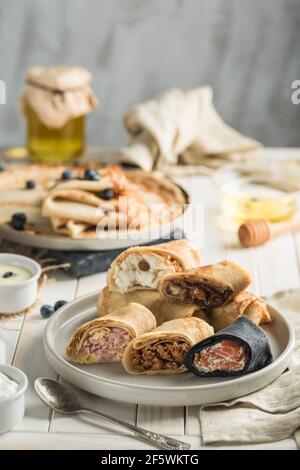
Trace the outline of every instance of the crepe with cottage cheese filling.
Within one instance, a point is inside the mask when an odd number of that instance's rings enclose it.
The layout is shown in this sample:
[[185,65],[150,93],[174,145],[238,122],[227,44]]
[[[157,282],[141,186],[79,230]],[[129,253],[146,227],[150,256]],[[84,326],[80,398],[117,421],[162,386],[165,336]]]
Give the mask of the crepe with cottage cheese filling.
[[187,318],[172,320],[164,323],[149,333],[144,334],[130,342],[126,348],[121,362],[128,373],[135,374],[155,375],[158,374],[175,374],[185,372],[184,358],[186,353],[193,345],[206,338],[214,334],[213,328],[204,321],[198,318]]
[[157,289],[160,278],[163,274],[181,272],[200,265],[200,255],[191,245],[188,240],[176,240],[158,245],[134,247],[128,249],[119,255],[113,262],[107,274],[107,284],[110,290],[124,293],[139,289]]
[[232,261],[225,260],[216,264],[204,266],[186,271],[182,273],[169,273],[161,277],[159,285],[160,292],[168,299],[175,302],[180,301],[182,302],[193,303],[204,309],[218,307],[231,301],[240,292],[246,288],[251,282],[251,278],[247,272],[240,266]]
[[208,322],[208,317],[202,310],[200,313],[198,306],[190,304],[176,303],[172,303],[160,295],[159,291],[151,290],[137,290],[124,293],[114,291],[110,291],[107,287],[101,290],[97,303],[98,316],[106,315],[117,309],[121,308],[129,303],[134,302],[144,305],[147,308],[154,314],[158,326],[166,321],[178,318],[190,317],[197,314],[197,317],[204,319]]
[[262,323],[267,323],[271,321],[271,316],[265,303],[256,295],[246,291],[242,291],[229,303],[220,307],[212,309],[209,313],[210,322],[216,331],[222,330],[231,324],[240,317],[244,316],[248,318],[258,325]]
[[74,362],[81,364],[108,363],[115,362],[120,362],[124,351],[128,343],[133,339],[144,333],[148,332],[156,327],[156,321],[154,316],[148,309],[141,305],[136,303],[131,303],[102,317],[90,321],[80,326],[71,338],[66,350],[68,357]]

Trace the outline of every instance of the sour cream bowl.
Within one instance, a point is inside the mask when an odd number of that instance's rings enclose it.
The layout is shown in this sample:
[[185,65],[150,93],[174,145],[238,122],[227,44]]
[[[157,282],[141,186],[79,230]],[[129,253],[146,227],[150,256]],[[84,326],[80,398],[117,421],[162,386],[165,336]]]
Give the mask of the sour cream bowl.
[[30,307],[35,301],[37,296],[38,280],[41,274],[41,268],[39,264],[30,258],[19,255],[7,253],[0,253],[0,314],[11,314],[18,313]]
[[28,381],[26,375],[19,369],[15,367],[7,365],[0,364],[0,372],[17,384],[16,392],[7,397],[3,398],[0,397],[0,434],[6,432],[10,430],[16,425],[21,422],[24,416],[25,406],[25,393],[28,385]]

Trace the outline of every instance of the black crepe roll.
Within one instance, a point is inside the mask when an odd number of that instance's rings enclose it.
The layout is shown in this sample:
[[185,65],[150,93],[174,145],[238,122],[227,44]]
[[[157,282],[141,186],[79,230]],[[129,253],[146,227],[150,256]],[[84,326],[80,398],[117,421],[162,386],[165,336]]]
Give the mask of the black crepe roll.
[[[186,367],[195,374],[199,376],[212,377],[223,377],[243,375],[261,369],[271,363],[273,360],[268,339],[262,328],[261,328],[246,317],[239,317],[236,321],[226,328],[196,344],[186,353],[184,362]],[[210,346],[212,346],[224,339],[233,340],[245,346],[247,356],[245,366],[241,371],[226,371],[218,370],[211,372],[200,372],[194,365],[194,358],[196,353]]]

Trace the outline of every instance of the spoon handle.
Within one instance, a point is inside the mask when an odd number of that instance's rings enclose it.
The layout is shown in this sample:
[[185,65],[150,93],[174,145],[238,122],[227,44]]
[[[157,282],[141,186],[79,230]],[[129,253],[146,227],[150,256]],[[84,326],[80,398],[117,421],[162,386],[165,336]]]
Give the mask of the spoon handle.
[[174,439],[164,435],[153,432],[131,424],[124,421],[118,418],[90,409],[85,408],[77,411],[79,412],[91,414],[104,419],[127,429],[131,431],[135,434],[141,438],[154,444],[164,449],[175,450],[187,450],[191,447],[188,443]]

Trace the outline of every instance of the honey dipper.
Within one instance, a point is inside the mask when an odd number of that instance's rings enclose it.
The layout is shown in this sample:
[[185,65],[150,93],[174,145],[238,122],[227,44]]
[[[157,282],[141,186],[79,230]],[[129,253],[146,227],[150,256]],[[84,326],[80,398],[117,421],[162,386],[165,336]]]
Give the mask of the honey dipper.
[[244,247],[252,247],[264,244],[265,243],[274,237],[288,232],[293,231],[300,229],[300,219],[294,220],[287,222],[283,222],[275,224],[270,224],[267,220],[263,219],[257,220],[251,220],[241,225],[238,230],[238,236],[241,243]]

